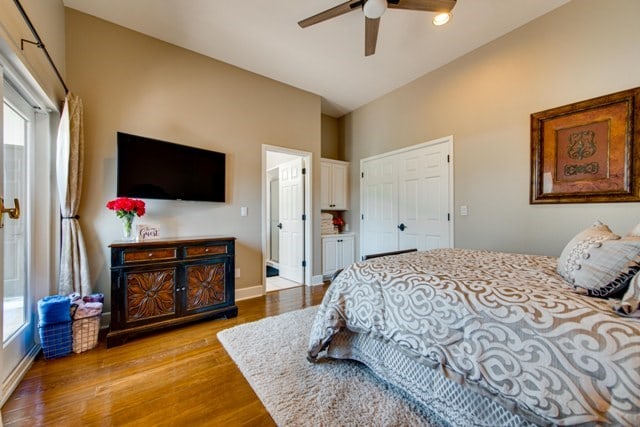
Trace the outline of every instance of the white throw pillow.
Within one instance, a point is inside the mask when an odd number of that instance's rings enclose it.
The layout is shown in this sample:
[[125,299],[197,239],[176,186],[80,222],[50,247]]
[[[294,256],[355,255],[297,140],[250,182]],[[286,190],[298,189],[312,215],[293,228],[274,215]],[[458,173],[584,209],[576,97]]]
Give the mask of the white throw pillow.
[[640,224],[638,224],[628,233],[626,237],[640,237]]
[[585,289],[588,296],[620,298],[628,286],[631,279],[640,269],[640,237],[626,237],[619,240],[606,240],[591,246],[578,262],[578,267],[574,272],[574,285]]
[[601,243],[606,240],[615,240],[621,237],[612,232],[607,225],[597,220],[592,226],[580,232],[566,245],[561,254],[558,261],[557,272],[566,280],[573,284],[575,280],[575,272],[579,267],[578,261],[585,256],[592,245]]

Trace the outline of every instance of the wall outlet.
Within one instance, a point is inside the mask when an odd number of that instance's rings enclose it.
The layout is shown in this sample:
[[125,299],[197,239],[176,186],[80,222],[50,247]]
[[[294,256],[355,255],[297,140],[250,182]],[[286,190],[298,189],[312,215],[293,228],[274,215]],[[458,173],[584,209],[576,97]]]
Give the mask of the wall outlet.
[[240,268],[236,268],[235,271],[235,278],[240,278]]

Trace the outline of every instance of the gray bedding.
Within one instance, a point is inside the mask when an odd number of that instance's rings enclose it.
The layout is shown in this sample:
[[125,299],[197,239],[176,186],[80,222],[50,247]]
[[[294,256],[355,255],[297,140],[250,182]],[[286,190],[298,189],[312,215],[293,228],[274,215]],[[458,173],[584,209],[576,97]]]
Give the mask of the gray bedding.
[[432,369],[469,390],[489,398],[515,414],[536,423],[565,425],[586,424],[640,425],[640,320],[616,316],[606,301],[579,294],[556,273],[557,259],[550,257],[455,249],[439,249],[371,260],[354,264],[342,272],[328,289],[315,320],[310,337],[309,356],[314,361],[328,345],[330,357],[350,357],[349,351],[331,351],[331,339],[341,331],[365,336],[391,347],[427,369]]

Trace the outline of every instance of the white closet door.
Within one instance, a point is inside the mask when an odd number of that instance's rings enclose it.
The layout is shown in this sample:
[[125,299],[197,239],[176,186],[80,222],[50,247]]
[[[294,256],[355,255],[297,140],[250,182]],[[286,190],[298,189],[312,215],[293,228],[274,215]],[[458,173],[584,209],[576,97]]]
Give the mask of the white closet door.
[[399,230],[398,250],[415,248],[419,250],[424,250],[450,246],[449,237],[449,173],[447,160],[448,150],[447,144],[441,143],[428,146],[398,155],[399,165]]
[[361,255],[366,255],[396,250],[398,242],[398,190],[396,164],[395,159],[390,156],[368,161],[362,165],[364,176],[361,183],[362,201],[361,209],[363,216],[361,229],[363,233]]
[[299,283],[304,283],[304,269],[302,265],[304,258],[304,222],[302,218],[304,211],[304,176],[302,172],[303,164],[303,158],[298,158],[279,165],[279,214],[282,227],[279,233],[279,245],[280,249],[279,272],[280,277]]
[[439,140],[362,161],[361,168],[364,175],[361,182],[361,256],[376,253],[415,248],[421,250],[452,246],[452,223],[451,164],[447,161],[450,157],[452,144],[451,137]]

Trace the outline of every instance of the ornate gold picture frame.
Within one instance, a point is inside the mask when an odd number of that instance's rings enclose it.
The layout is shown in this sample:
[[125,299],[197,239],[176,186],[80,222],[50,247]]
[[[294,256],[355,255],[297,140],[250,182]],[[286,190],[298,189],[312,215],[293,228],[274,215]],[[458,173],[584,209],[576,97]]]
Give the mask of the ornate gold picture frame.
[[640,87],[531,114],[531,175],[530,204],[625,202],[640,202]]

